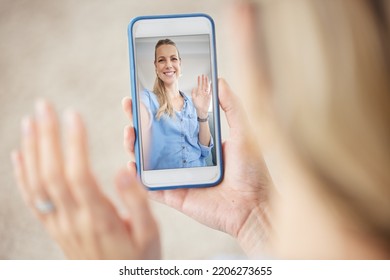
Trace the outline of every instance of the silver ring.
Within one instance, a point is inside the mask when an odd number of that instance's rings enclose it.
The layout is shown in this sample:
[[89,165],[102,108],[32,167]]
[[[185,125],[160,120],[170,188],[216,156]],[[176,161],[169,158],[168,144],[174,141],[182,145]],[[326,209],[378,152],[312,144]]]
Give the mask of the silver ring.
[[53,203],[49,200],[41,201],[43,200],[39,200],[35,202],[35,206],[38,211],[42,214],[48,214],[54,211],[55,209],[55,207]]

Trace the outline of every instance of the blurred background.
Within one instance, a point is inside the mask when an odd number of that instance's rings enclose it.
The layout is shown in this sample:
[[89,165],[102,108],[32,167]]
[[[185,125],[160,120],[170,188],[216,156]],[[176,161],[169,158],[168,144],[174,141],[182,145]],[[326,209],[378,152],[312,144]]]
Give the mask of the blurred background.
[[[91,157],[94,171],[108,196],[119,205],[119,200],[114,191],[113,179],[118,169],[126,164],[128,158],[122,147],[123,128],[128,122],[121,109],[121,99],[130,94],[127,30],[127,26],[131,18],[139,15],[204,12],[214,17],[216,28],[218,73],[229,81],[234,76],[229,70],[227,49],[231,40],[226,33],[226,20],[224,11],[228,1],[220,0],[209,1],[205,0],[188,1],[174,0],[155,1],[115,0],[111,1],[95,0],[78,1],[74,0],[51,1],[47,0],[0,0],[0,124],[1,130],[0,161],[0,259],[63,259],[63,255],[22,201],[12,176],[12,171],[9,157],[11,150],[19,145],[20,120],[23,116],[32,112],[35,100],[41,96],[53,102],[60,114],[68,106],[80,111],[84,118],[88,129]],[[237,244],[230,236],[205,227],[180,213],[164,205],[152,203],[153,209],[160,226],[164,259],[199,259],[236,258],[243,255]],[[224,138],[228,135],[225,118],[222,122],[222,133]]]

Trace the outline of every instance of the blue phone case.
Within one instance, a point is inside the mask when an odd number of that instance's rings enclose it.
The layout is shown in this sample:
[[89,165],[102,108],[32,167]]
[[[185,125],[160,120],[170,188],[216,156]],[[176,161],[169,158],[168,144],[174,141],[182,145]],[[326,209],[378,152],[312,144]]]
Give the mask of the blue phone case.
[[[135,54],[133,36],[133,27],[136,22],[140,20],[151,19],[177,18],[200,17],[205,17],[210,21],[212,28],[212,35],[213,49],[210,51],[214,52],[214,77],[218,77],[217,73],[215,37],[215,27],[213,19],[209,15],[201,13],[195,13],[191,14],[181,14],[161,15],[139,16],[132,19],[128,26],[128,39],[130,71],[130,80],[132,103],[133,121],[136,137],[134,149],[135,153],[136,166],[137,170],[137,175],[141,177],[141,150],[138,136],[140,129],[138,126],[138,118],[139,114],[136,76]],[[221,134],[220,121],[219,102],[217,97],[213,99],[217,106],[214,106],[215,110],[214,115],[215,119],[214,123],[215,135],[215,141],[214,146],[218,145],[218,149],[216,149],[216,153],[218,153],[220,173],[220,177],[213,182],[205,184],[193,184],[169,186],[154,188],[146,187],[150,190],[164,190],[182,188],[201,188],[214,186],[220,183],[223,178],[223,164],[222,155]],[[215,87],[218,93],[218,84],[216,80]]]

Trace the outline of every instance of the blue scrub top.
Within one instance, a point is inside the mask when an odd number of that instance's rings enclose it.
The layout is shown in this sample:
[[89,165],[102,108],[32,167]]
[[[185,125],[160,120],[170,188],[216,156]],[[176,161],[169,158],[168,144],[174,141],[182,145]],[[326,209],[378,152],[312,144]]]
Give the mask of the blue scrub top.
[[199,125],[197,118],[196,110],[191,99],[181,92],[180,93],[184,99],[184,105],[181,111],[174,111],[175,115],[171,117],[166,114],[162,115],[159,120],[155,117],[159,108],[159,103],[155,94],[145,89],[141,94],[141,100],[149,111],[151,121],[150,136],[149,159],[144,159],[148,170],[181,168],[206,166],[206,159],[209,155],[213,146],[213,140],[212,136],[209,147],[199,144]]

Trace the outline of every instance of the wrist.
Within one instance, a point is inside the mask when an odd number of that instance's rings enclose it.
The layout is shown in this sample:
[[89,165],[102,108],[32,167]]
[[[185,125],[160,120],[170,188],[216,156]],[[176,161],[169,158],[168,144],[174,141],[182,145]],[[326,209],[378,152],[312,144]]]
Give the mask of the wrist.
[[208,116],[204,118],[200,118],[198,115],[197,120],[197,121],[201,123],[205,123],[208,122],[209,118],[209,116]]
[[206,111],[207,112],[199,111],[197,109],[197,117],[201,119],[205,119],[208,118],[208,112]]
[[248,257],[256,257],[269,254],[268,242],[270,237],[271,229],[270,216],[267,210],[268,207],[263,207],[257,206],[253,208],[237,234],[236,239],[240,246],[244,251]]

